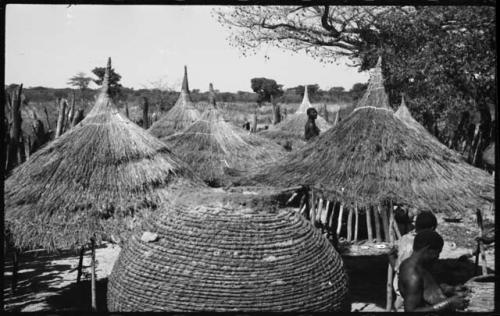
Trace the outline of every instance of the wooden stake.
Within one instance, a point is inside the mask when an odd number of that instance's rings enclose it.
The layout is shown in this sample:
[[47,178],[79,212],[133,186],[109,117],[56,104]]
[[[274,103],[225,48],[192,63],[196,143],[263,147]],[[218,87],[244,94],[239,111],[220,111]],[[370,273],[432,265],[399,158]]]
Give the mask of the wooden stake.
[[95,239],[91,237],[91,303],[92,311],[97,311],[96,294],[96,270],[95,249]]
[[292,202],[294,199],[298,194],[297,192],[294,192],[291,197],[287,200],[286,205]]
[[323,211],[323,199],[321,198],[318,199],[316,217],[316,222],[320,222],[321,224],[321,220]]
[[365,207],[366,217],[367,231],[369,243],[373,241],[373,236],[371,220],[370,210],[370,206]]
[[351,241],[352,237],[352,222],[353,210],[351,206],[349,209],[349,211],[347,225],[347,241]]
[[394,221],[394,214],[393,210],[392,201],[390,202],[389,213],[389,223],[388,228],[389,238],[389,242],[392,244],[394,241],[393,231]]
[[379,205],[382,222],[382,226],[384,233],[384,241],[386,241],[386,243],[389,239],[389,224],[387,216],[386,209],[380,206]]
[[59,112],[58,117],[55,134],[55,138],[57,138],[62,135],[63,131],[65,116],[66,104],[67,106],[66,100],[62,99],[61,99],[59,103]]
[[12,275],[11,290],[12,294],[15,294],[16,290],[18,277],[19,257],[19,251],[18,249],[14,247],[13,250],[13,266]]
[[328,200],[327,199],[324,213],[324,220],[323,222],[326,227],[330,227],[328,225],[329,216],[330,212],[329,213],[330,201]]
[[310,207],[310,211],[309,216],[310,214],[310,220],[314,226],[316,216],[315,209],[315,198],[314,191],[311,190]]
[[397,240],[401,239],[401,235],[402,236],[396,221],[393,221],[393,227],[394,231],[396,234]]
[[333,229],[333,223],[335,214],[336,202],[334,201],[331,209],[331,213],[330,214],[328,227],[331,229]]
[[393,304],[392,300],[393,294],[392,296],[393,288],[392,284],[393,282],[393,269],[390,263],[388,263],[387,275],[386,294],[386,311],[391,311],[392,309]]
[[300,215],[304,215],[306,208],[307,204],[305,202],[299,212]]
[[84,246],[82,246],[80,252],[79,258],[79,262],[77,272],[77,283],[79,283],[81,279],[83,264],[83,258],[85,251]]
[[376,238],[377,242],[381,242],[382,240],[381,236],[380,219],[380,209],[381,208],[377,207],[378,208],[373,210],[374,216],[375,225],[376,233]]
[[359,220],[359,213],[358,208],[356,203],[355,208],[355,217],[356,215],[355,222],[354,237],[354,241],[357,241],[358,239]]
[[47,107],[44,107],[45,117],[46,117],[47,127],[48,131],[52,130],[51,129],[49,117],[47,109]]
[[337,236],[340,236],[341,226],[342,223],[343,209],[344,206],[342,202],[340,202],[340,208],[339,213],[337,227],[337,231],[336,229]]

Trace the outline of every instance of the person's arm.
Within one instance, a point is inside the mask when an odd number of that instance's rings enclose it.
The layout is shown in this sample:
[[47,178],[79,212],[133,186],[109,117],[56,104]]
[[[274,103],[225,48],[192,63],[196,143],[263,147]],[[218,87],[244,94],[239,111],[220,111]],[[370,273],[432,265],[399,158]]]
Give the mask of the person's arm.
[[404,308],[405,312],[430,312],[435,311],[450,310],[461,309],[466,306],[466,302],[464,298],[460,296],[454,296],[446,299],[438,303],[431,306],[419,307],[422,304],[424,287],[423,286],[423,280],[415,274],[413,274],[408,277],[404,277],[404,294]]

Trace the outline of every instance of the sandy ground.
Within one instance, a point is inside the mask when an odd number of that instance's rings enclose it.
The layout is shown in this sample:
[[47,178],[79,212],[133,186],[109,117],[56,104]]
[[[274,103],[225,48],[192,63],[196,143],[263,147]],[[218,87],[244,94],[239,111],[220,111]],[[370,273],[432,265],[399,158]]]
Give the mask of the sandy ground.
[[[17,290],[15,294],[11,294],[11,285],[12,267],[11,256],[7,256],[4,262],[4,308],[8,311],[88,311],[90,307],[90,251],[87,251],[84,260],[84,273],[80,284],[76,284],[78,257],[77,252],[64,252],[57,255],[48,255],[41,251],[33,251],[22,254],[20,261]],[[343,258],[349,275],[352,306],[352,311],[383,311],[385,307],[385,289],[387,270],[387,260],[384,256],[372,257]],[[472,276],[474,265],[474,258],[470,258],[460,262],[456,259],[462,255],[472,253],[472,249],[458,246],[452,243],[447,242],[441,256],[443,280],[451,283],[464,282]],[[96,250],[97,266],[97,284],[98,310],[106,310],[106,298],[107,278],[120,251],[118,245],[106,244]],[[494,247],[488,247],[487,252],[487,263],[491,273],[494,269]]]

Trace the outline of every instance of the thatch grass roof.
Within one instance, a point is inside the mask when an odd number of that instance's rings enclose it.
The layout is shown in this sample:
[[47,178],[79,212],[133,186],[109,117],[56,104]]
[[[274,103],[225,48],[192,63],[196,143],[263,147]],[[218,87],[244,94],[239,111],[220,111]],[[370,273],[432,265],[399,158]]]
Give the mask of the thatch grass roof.
[[[347,296],[348,282],[342,259],[326,238],[305,219],[291,208],[278,208],[272,204],[273,197],[248,194],[209,191],[186,195],[180,198],[178,203],[166,207],[164,211],[145,223],[142,231],[134,234],[119,255],[109,279],[107,296],[108,310],[113,312],[142,311],[158,311],[181,312],[206,311],[223,312],[292,311],[349,311],[350,307]],[[158,240],[151,242],[141,241],[141,235],[145,232],[156,234]]]
[[466,163],[461,157],[451,150],[439,145],[429,137],[424,136],[402,122],[386,105],[383,89],[374,94],[372,88],[366,92],[373,97],[364,98],[366,106],[357,108],[336,126],[319,136],[317,140],[292,153],[279,164],[266,166],[243,184],[254,183],[284,186],[309,185],[316,190],[319,195],[330,200],[339,200],[345,203],[356,203],[360,206],[376,205],[390,199],[397,204],[403,204],[444,214],[449,217],[462,217],[465,213],[474,216],[476,208],[485,207],[493,200],[494,187],[491,175]]
[[271,162],[280,158],[284,155],[284,150],[278,145],[273,142],[248,132],[225,121],[220,111],[212,105],[203,112],[202,119],[195,122],[184,131],[161,139],[184,161],[192,167],[202,179],[214,185],[222,185],[228,176],[227,171],[233,169],[245,171],[265,163]]
[[95,233],[97,241],[108,236],[106,229],[113,228],[118,232],[128,224],[132,224],[132,218],[140,217],[142,208],[152,209],[167,197],[167,193],[178,188],[204,186],[200,179],[160,141],[129,120],[118,111],[108,93],[108,76],[111,65],[109,61],[101,93],[94,107],[82,122],[31,156],[28,161],[16,168],[5,184],[6,225],[13,235],[14,243],[21,248],[42,247],[49,250],[73,248],[87,243]]
[[371,70],[369,83],[364,95],[359,101],[356,108],[362,108],[367,106],[380,108],[391,109],[389,104],[388,95],[386,94],[383,82],[382,65],[382,58],[379,56],[376,66]]
[[175,105],[161,118],[150,127],[148,131],[153,135],[159,138],[169,136],[186,128],[192,123],[200,118],[200,114],[192,102],[189,92],[187,74],[187,69],[185,66],[185,71],[181,91],[178,99]]
[[[306,143],[304,138],[305,134],[305,126],[308,119],[306,112],[308,108],[312,107],[311,103],[309,102],[307,86],[306,85],[302,103],[294,114],[290,115],[283,121],[269,128],[268,130],[264,130],[258,133],[262,136],[272,140],[282,145],[289,141],[292,145],[292,148],[300,148]],[[318,115],[316,120],[316,124],[322,133],[329,129],[331,126],[325,119]]]

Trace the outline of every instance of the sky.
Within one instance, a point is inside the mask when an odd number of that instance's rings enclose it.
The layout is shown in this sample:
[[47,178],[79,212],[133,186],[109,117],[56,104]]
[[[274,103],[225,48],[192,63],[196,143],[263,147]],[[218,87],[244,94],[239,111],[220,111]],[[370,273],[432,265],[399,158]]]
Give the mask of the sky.
[[[44,86],[54,88],[68,87],[67,80],[81,71],[90,77],[93,67],[104,67],[108,56],[112,58],[113,68],[122,76],[121,85],[136,89],[166,86],[176,90],[180,89],[184,64],[188,67],[189,88],[207,91],[210,81],[216,90],[229,92],[250,91],[250,78],[263,77],[274,79],[286,88],[307,84],[318,84],[322,90],[335,86],[342,86],[348,91],[355,82],[368,82],[368,72],[359,73],[356,67],[349,67],[343,60],[338,64],[323,64],[302,53],[285,52],[272,47],[261,50],[255,55],[245,58],[238,49],[230,46],[228,40],[229,30],[218,23],[211,13],[215,6],[198,6],[86,5],[69,6],[63,5],[20,5],[8,4],[6,10],[5,51],[5,84],[23,83],[25,87]],[[266,53],[271,59],[265,58]]]

